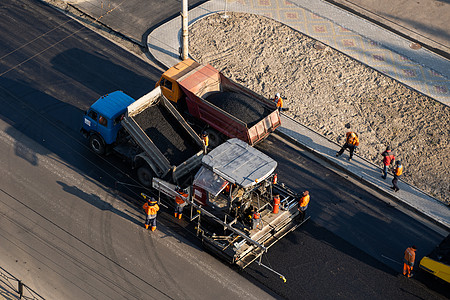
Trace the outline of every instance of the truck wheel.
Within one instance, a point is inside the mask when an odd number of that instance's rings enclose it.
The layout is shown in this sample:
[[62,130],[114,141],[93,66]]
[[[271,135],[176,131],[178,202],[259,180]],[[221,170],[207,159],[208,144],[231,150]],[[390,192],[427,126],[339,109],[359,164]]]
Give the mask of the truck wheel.
[[209,138],[209,148],[214,148],[221,144],[223,141],[221,133],[211,128],[209,128],[205,130],[208,134]]
[[154,175],[151,169],[146,166],[142,166],[137,169],[137,173],[138,179],[141,183],[143,185],[147,187],[151,187],[152,183],[152,179]]
[[105,142],[104,141],[101,137],[96,134],[92,134],[89,139],[89,143],[90,147],[96,154],[101,155],[105,154],[106,148]]

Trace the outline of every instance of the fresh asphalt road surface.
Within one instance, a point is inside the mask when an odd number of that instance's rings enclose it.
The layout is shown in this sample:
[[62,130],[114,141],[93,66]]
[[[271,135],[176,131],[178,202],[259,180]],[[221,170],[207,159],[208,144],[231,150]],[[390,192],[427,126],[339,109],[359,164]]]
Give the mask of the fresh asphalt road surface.
[[136,98],[151,90],[160,75],[159,71],[72,20],[37,1],[4,0],[0,9],[4,17],[0,19],[0,106],[0,150],[2,154],[0,161],[0,265],[45,297],[51,299],[117,299],[152,298],[157,299],[266,298],[275,297],[320,299],[329,298],[408,298],[439,299],[444,297],[438,285],[437,292],[428,288],[426,280],[407,280],[398,274],[400,265],[384,257],[399,261],[406,246],[414,242],[419,248],[419,258],[428,252],[442,237],[418,218],[398,210],[368,193],[354,182],[341,177],[309,158],[307,153],[275,137],[268,139],[259,147],[279,162],[279,179],[299,191],[308,189],[312,196],[309,212],[312,217],[303,227],[287,236],[272,248],[263,261],[287,277],[285,284],[276,276],[255,265],[240,274],[201,250],[196,240],[163,213],[158,232],[150,234],[142,229],[143,217],[138,204],[127,196],[139,193],[140,189],[131,189],[124,198],[116,194],[114,182],[118,180],[133,183],[131,172],[121,161],[111,157],[101,158],[90,152],[85,141],[78,132],[83,112],[98,96],[119,89]]
[[406,246],[414,244],[418,247],[417,262],[443,238],[444,231],[408,211],[404,211],[393,202],[380,195],[375,196],[367,191],[366,187],[320,160],[315,161],[314,156],[274,134],[257,147],[278,161],[278,180],[300,192],[306,190],[310,192],[311,200],[307,211],[311,217],[302,227],[291,233],[272,247],[262,262],[274,268],[288,278],[287,282],[273,281],[274,275],[256,267],[246,271],[254,278],[287,298],[294,299],[301,297],[308,299],[412,299],[416,298],[429,299],[439,299],[449,295],[445,288],[424,276],[419,276],[418,280],[409,280],[400,275],[402,267],[401,261]]

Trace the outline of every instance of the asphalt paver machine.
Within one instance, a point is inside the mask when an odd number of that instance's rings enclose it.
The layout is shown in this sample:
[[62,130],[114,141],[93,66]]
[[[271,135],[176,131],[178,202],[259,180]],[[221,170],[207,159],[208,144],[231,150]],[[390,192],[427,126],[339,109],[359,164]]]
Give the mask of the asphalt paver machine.
[[[187,192],[185,213],[191,222],[196,222],[195,230],[207,249],[229,262],[243,268],[259,258],[273,245],[279,240],[302,224],[302,216],[298,209],[298,194],[283,184],[278,182],[276,171],[277,162],[257,149],[238,139],[234,138],[229,140],[215,148],[202,158],[202,164],[190,185],[182,187]],[[173,200],[178,193],[177,188],[174,184],[158,178],[153,178],[153,187]],[[281,274],[263,265],[267,268],[284,278]],[[257,263],[262,265],[260,258]]]

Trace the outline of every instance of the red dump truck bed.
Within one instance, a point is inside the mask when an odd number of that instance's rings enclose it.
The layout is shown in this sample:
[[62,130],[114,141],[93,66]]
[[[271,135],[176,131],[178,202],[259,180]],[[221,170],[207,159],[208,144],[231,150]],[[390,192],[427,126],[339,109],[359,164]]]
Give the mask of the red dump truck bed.
[[[189,59],[181,62],[164,73],[160,83],[164,80],[171,81],[169,85],[172,90],[172,95],[176,93],[175,88],[179,87],[184,94],[187,107],[190,114],[209,125],[229,138],[238,138],[252,145],[263,140],[281,124],[279,112],[271,101],[226,77],[210,65],[202,65]],[[167,93],[169,89],[162,87],[163,93]]]

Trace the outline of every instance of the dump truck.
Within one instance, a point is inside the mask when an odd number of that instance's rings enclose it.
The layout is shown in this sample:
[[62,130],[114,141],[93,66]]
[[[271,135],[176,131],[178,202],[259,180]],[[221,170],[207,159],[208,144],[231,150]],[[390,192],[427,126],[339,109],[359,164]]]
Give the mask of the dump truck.
[[450,235],[448,235],[431,253],[421,259],[419,266],[419,268],[443,280],[448,283],[450,283]]
[[158,87],[137,100],[120,91],[116,91],[100,97],[84,114],[81,131],[85,137],[89,139],[89,146],[95,153],[100,155],[114,153],[119,155],[131,163],[132,168],[137,170],[137,177],[144,186],[150,187],[153,175],[162,178],[170,177],[171,181],[176,183],[184,177],[200,166],[204,150],[203,142],[198,135],[177,110],[162,94],[161,89]]
[[279,112],[274,102],[233,81],[225,76],[209,64],[203,65],[191,59],[186,59],[167,70],[155,85],[161,87],[162,91],[166,98],[175,103],[180,112],[187,113],[199,126],[206,128],[212,148],[229,138],[238,138],[252,145],[262,141],[281,124]]
[[226,141],[203,156],[201,166],[188,186],[177,187],[174,183],[154,176],[152,186],[169,201],[173,202],[181,187],[187,196],[183,198],[186,204],[183,215],[195,224],[197,234],[201,239],[204,246],[214,254],[243,269],[255,261],[284,278],[282,275],[262,264],[260,259],[265,252],[286,234],[294,230],[304,222],[304,216],[298,209],[299,194],[293,191],[285,185],[278,182],[276,172],[277,162],[263,153],[239,139],[235,138]]

